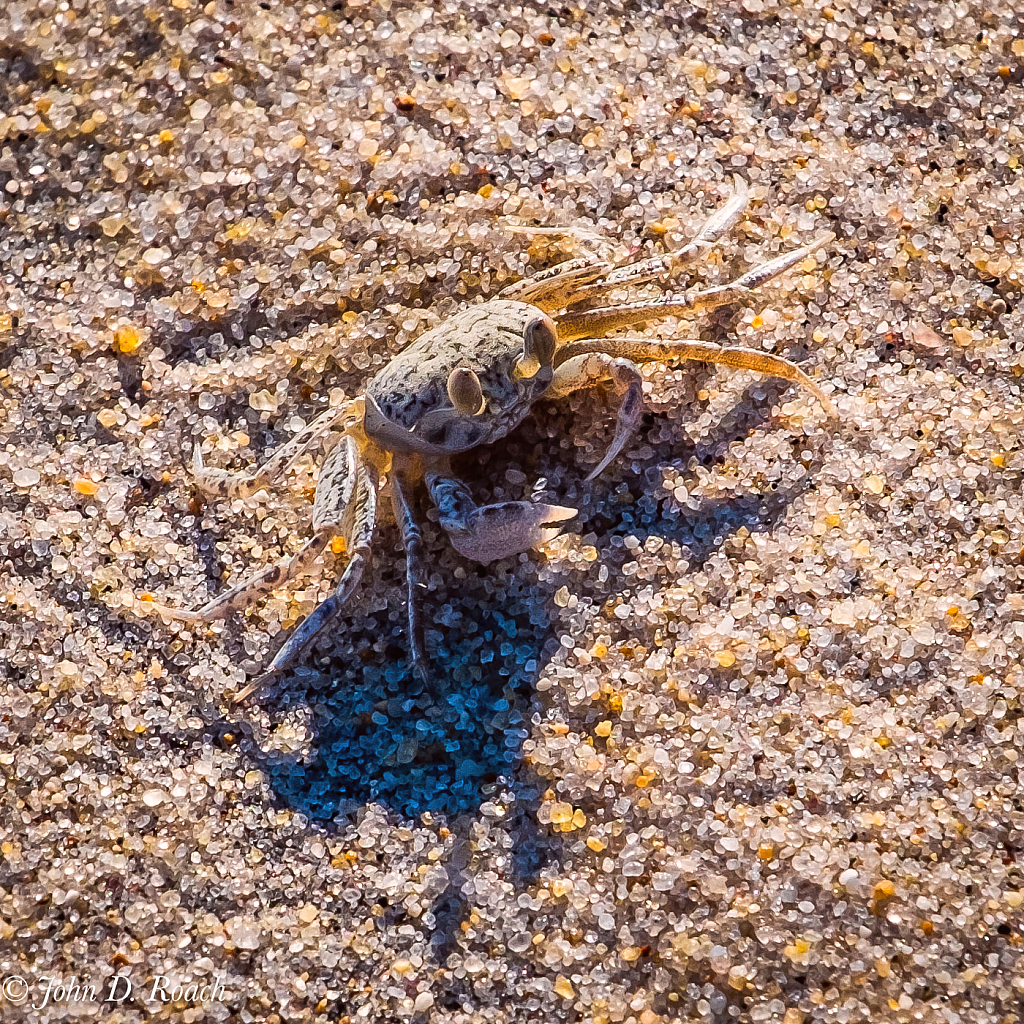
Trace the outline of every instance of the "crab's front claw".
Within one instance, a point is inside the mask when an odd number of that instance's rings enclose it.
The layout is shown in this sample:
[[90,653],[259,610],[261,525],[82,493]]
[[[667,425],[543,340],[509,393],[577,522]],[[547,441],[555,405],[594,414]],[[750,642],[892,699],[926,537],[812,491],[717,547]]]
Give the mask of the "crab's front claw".
[[516,554],[553,539],[560,533],[561,527],[556,525],[572,518],[579,513],[576,508],[522,501],[510,501],[475,508],[463,516],[442,516],[441,524],[449,534],[452,544],[460,554],[475,561],[486,563]]

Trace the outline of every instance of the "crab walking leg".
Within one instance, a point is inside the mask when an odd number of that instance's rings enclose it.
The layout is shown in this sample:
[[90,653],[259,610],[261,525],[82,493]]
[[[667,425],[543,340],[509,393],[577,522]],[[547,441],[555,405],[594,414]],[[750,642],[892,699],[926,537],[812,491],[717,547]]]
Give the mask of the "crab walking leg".
[[553,384],[558,381],[562,366],[567,366],[587,353],[600,353],[637,363],[654,362],[670,362],[676,360],[711,363],[737,369],[750,370],[800,384],[812,394],[831,417],[837,417],[837,412],[825,392],[793,362],[780,356],[737,346],[723,347],[696,340],[655,340],[639,337],[617,337],[576,341],[565,346],[557,352],[556,359],[565,361],[556,369]]
[[[614,289],[644,283],[671,271],[675,271],[692,262],[713,245],[739,220],[748,203],[746,184],[740,180],[736,193],[721,207],[711,215],[694,238],[682,248],[671,253],[620,266],[587,258],[567,262],[503,289],[501,297],[534,303],[548,313],[563,308],[568,304],[602,297]],[[519,228],[534,233],[573,233],[572,229]]]
[[501,298],[531,303],[548,312],[562,308],[581,287],[596,280],[613,268],[613,264],[590,257],[586,257],[565,262],[502,289]]
[[[595,350],[588,350],[571,356],[560,363],[555,370],[552,382],[544,397],[557,398],[577,390],[593,387],[604,381],[610,380],[620,397],[615,434],[607,452],[597,467],[588,474],[587,480],[595,479],[619,453],[635,432],[643,409],[642,376],[638,368],[624,353]],[[601,339],[597,344],[606,343],[617,339]]]
[[507,218],[499,218],[498,225],[505,231],[512,234],[521,234],[533,236],[540,236],[573,237],[581,243],[591,243],[597,245],[612,246],[612,242],[607,236],[596,230],[577,225],[567,226],[544,226],[518,223]]
[[295,462],[345,414],[345,407],[328,409],[277,450],[264,465],[254,472],[240,473],[205,466],[198,442],[193,449],[193,476],[197,485],[204,493],[217,497],[246,497],[268,486],[291,469]]
[[394,471],[391,481],[392,503],[396,521],[400,529],[407,560],[407,609],[409,642],[414,670],[422,676],[425,672],[426,659],[424,653],[423,628],[420,599],[424,585],[421,580],[423,555],[422,535],[410,502],[411,483],[405,473]]
[[146,610],[151,610],[165,618],[192,623],[211,623],[245,607],[259,597],[279,587],[289,580],[308,571],[330,538],[330,531],[324,531],[309,538],[295,555],[287,557],[261,570],[240,582],[198,610],[172,608],[162,604],[145,602],[141,607]]
[[372,540],[376,522],[377,504],[376,478],[359,459],[354,443],[351,448],[355,462],[349,498],[342,513],[340,526],[345,539],[349,560],[334,590],[293,632],[274,658],[256,685],[265,679],[289,668],[309,650],[319,635],[340,613],[358,584],[371,556]]
[[681,296],[564,313],[555,317],[560,341],[565,342],[602,335],[608,332],[650,320],[673,316],[682,316],[734,302],[815,252],[835,237],[829,233],[800,248],[787,253],[750,270],[732,282],[702,291],[693,291]]
[[[376,519],[376,476],[363,465],[356,443],[351,436],[346,436],[345,441],[328,456],[317,492],[318,500],[323,486],[323,500],[315,503],[315,521],[318,512],[322,523],[332,533],[340,530],[346,541],[349,560],[335,589],[294,631],[265,670],[234,696],[233,703],[240,703],[276,675],[290,667],[310,648],[318,636],[340,612],[359,582],[371,554],[371,545]],[[332,456],[340,452],[334,465],[329,465]]]
[[512,501],[483,506],[475,504],[467,484],[451,474],[447,464],[442,464],[425,473],[426,483],[432,498],[440,513],[440,523],[449,535],[453,546],[464,556],[484,564],[515,554],[551,540],[560,533],[561,527],[556,525],[579,514],[576,508],[522,501]]
[[338,510],[344,508],[351,495],[351,472],[354,461],[355,445],[350,436],[334,449],[326,459],[321,473],[314,502],[313,533],[297,553],[265,568],[239,583],[198,610],[173,609],[159,604],[151,605],[152,610],[165,617],[193,623],[210,623],[244,607],[263,594],[269,593],[291,579],[308,571],[330,538],[337,531]]
[[613,269],[597,281],[590,283],[584,282],[566,297],[568,303],[576,303],[605,297],[609,292],[619,288],[643,284],[663,275],[676,272],[693,262],[716,244],[740,219],[748,204],[749,199],[745,183],[740,178],[737,189],[731,198],[707,219],[695,237],[680,249],[663,255],[652,257]]

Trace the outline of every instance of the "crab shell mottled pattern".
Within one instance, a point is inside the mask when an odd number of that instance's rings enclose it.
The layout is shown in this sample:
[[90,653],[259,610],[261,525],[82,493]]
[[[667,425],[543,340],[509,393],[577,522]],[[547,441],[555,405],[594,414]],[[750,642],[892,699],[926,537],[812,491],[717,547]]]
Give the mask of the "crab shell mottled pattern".
[[[546,314],[535,305],[518,301],[494,300],[467,308],[424,334],[394,358],[366,386],[365,434],[385,449],[395,452],[413,452],[432,457],[462,452],[505,436],[527,416],[533,403],[547,390],[552,378],[551,366],[542,366],[532,378],[517,377],[513,370],[523,354],[524,331],[529,322]],[[471,417],[457,414],[446,391],[449,374],[460,367],[476,372],[485,400],[480,413]]]

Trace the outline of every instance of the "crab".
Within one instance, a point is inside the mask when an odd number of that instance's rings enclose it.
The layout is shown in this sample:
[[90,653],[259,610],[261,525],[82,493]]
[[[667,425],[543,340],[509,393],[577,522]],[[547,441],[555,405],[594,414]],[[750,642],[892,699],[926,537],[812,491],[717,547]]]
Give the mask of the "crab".
[[634,436],[643,407],[641,362],[697,361],[763,373],[803,385],[832,417],[836,414],[825,392],[794,363],[780,356],[741,347],[724,347],[696,340],[662,340],[613,332],[660,318],[685,316],[736,301],[828,244],[830,233],[750,270],[726,284],[645,301],[609,304],[611,294],[677,272],[706,253],[741,217],[747,205],[746,189],[741,187],[709,218],[691,241],[675,252],[618,265],[587,254],[506,287],[499,298],[472,304],[421,335],[369,381],[364,395],[315,419],[254,472],[239,474],[205,466],[199,444],[194,447],[193,470],[197,487],[215,497],[246,497],[277,482],[305,451],[335,427],[342,437],[322,462],[313,503],[310,535],[296,554],[257,572],[195,611],[154,606],[164,616],[201,624],[220,619],[309,569],[331,541],[348,555],[335,589],[294,630],[261,675],[234,698],[241,701],[266,680],[297,663],[342,611],[370,560],[380,495],[388,490],[406,554],[408,638],[413,671],[422,678],[427,674],[421,608],[423,544],[411,497],[414,487],[424,481],[442,525],[459,554],[485,564],[551,541],[578,512],[575,508],[538,502],[508,501],[478,506],[467,484],[452,472],[451,457],[503,438],[527,417],[535,403],[610,382],[619,399],[613,440],[587,479],[594,480]]

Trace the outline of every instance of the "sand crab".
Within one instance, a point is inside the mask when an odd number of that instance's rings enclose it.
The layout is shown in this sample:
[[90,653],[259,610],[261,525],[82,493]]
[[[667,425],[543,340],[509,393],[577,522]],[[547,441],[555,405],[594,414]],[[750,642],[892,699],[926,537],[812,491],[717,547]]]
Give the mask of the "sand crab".
[[440,514],[440,523],[460,554],[484,564],[551,540],[577,512],[576,508],[514,500],[478,507],[465,483],[452,473],[449,457],[504,437],[528,415],[534,403],[609,381],[619,396],[616,429],[608,451],[586,479],[594,479],[630,441],[642,410],[642,379],[638,362],[691,360],[751,370],[798,382],[812,393],[831,416],[834,412],[824,392],[796,365],[782,357],[740,347],[722,347],[695,340],[658,340],[609,332],[662,317],[687,315],[737,300],[830,242],[831,233],[752,269],[728,284],[648,301],[601,305],[613,291],[644,283],[681,268],[705,253],[741,216],[748,202],[744,187],[710,217],[693,240],[677,251],[620,266],[590,256],[564,263],[507,287],[499,298],[471,305],[427,332],[389,362],[367,385],[364,396],[320,416],[280,449],[257,472],[241,475],[205,466],[198,443],[194,450],[194,476],[199,488],[214,496],[245,496],[265,488],[282,476],[296,459],[329,430],[340,426],[343,437],[323,461],[313,503],[311,534],[297,554],[254,574],[195,612],[156,606],[160,614],[192,622],[208,622],[222,617],[307,570],[334,536],[341,535],[348,561],[333,592],[292,633],[261,676],[235,697],[240,701],[265,679],[294,664],[337,616],[358,583],[371,554],[379,492],[387,486],[407,556],[408,635],[414,671],[422,675],[426,664],[420,608],[422,543],[410,498],[413,487],[423,479]]

